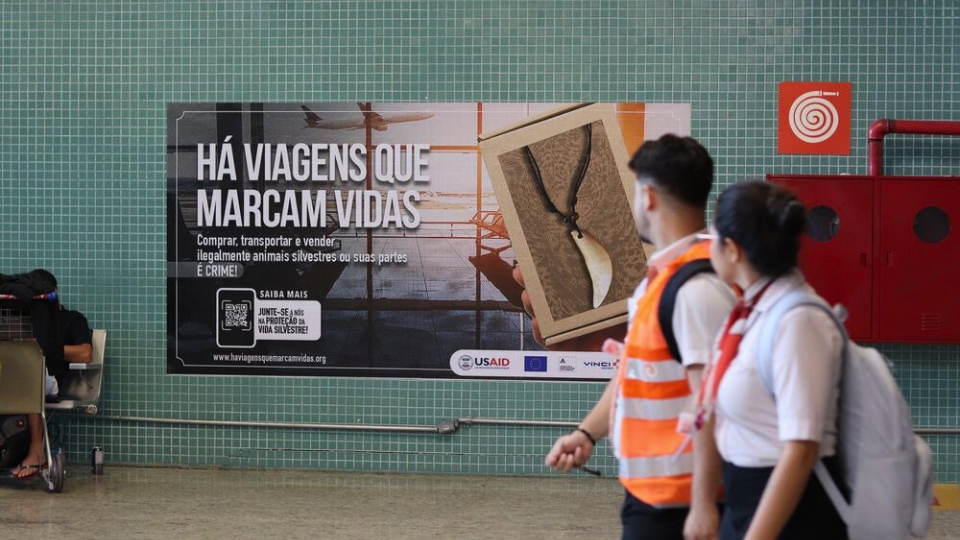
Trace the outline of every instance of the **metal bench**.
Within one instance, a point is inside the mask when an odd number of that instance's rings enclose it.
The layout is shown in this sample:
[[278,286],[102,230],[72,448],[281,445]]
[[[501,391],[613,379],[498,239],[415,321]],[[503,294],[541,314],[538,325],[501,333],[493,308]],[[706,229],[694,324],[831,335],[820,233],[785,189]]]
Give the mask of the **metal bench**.
[[59,401],[46,403],[47,410],[64,411],[77,409],[88,414],[97,414],[101,390],[103,373],[105,342],[107,333],[106,329],[93,329],[92,334],[92,357],[90,363],[69,363],[69,373],[60,377]]

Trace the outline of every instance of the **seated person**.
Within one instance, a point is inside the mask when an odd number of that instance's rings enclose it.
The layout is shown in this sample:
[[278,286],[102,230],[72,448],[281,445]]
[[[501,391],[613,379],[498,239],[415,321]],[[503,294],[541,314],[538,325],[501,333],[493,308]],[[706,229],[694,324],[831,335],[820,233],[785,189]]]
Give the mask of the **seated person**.
[[[86,318],[82,313],[69,310],[61,306],[60,319],[60,328],[64,346],[64,360],[69,363],[89,363],[92,359],[92,333]],[[31,438],[30,448],[27,455],[18,467],[11,472],[14,477],[20,479],[28,479],[36,475],[42,468],[46,466],[43,448],[43,429],[41,417],[37,414],[27,415]],[[47,374],[46,392],[48,396],[58,396],[59,388],[56,378]]]
[[[64,361],[68,363],[89,363],[92,359],[92,332],[85,316],[80,312],[67,309],[61,305],[60,321],[64,350]],[[48,373],[45,367],[46,385],[46,396],[56,398],[59,394],[59,385],[56,378]]]

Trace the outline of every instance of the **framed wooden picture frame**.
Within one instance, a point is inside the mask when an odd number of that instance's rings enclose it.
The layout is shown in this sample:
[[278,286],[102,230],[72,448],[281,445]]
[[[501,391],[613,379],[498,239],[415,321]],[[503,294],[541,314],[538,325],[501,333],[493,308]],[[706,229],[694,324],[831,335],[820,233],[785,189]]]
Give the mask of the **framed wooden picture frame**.
[[635,224],[632,209],[634,179],[614,104],[582,104],[554,110],[513,126],[480,136],[479,147],[497,197],[540,328],[548,346],[627,321],[627,301],[646,274],[647,256]]

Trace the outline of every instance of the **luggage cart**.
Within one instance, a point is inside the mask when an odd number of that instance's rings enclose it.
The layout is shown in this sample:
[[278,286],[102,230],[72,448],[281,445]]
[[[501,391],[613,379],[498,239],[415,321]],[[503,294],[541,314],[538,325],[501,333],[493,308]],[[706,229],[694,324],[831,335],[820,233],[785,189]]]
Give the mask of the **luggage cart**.
[[[53,448],[49,434],[45,409],[45,360],[41,349],[33,335],[30,318],[19,307],[17,301],[6,295],[0,295],[0,417],[24,416],[34,414],[40,415],[43,432],[43,441],[46,466],[41,468],[38,475],[48,492],[57,493],[63,491],[65,474],[63,453],[60,448]],[[55,295],[38,295],[34,300],[56,300]],[[10,478],[10,471],[2,471],[1,477]]]

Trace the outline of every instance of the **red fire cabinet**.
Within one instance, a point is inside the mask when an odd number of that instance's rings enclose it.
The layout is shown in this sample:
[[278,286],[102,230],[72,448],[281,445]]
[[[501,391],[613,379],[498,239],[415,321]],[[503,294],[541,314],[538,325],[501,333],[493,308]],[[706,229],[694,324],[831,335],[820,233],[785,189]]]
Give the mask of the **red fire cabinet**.
[[874,194],[873,179],[868,177],[838,177],[771,175],[767,179],[796,193],[809,211],[808,234],[804,236],[800,256],[800,264],[806,278],[828,302],[844,304],[848,311],[847,330],[852,338],[862,340],[870,338],[873,313],[872,285]]
[[960,232],[960,180],[899,178],[887,177],[879,180],[880,195],[878,236],[879,244],[876,296],[879,309],[875,336],[886,341],[960,342]]
[[809,209],[808,231],[803,240],[800,263],[806,278],[828,302],[844,304],[849,313],[847,329],[853,339],[875,341],[960,343],[960,184],[960,178],[770,175],[767,180],[792,190]]
[[960,135],[960,122],[919,122],[882,120],[874,123],[870,130],[870,176],[768,175],[767,180],[794,191],[809,210],[808,230],[803,240],[800,263],[806,278],[828,302],[844,304],[849,313],[847,328],[852,339],[881,342],[960,343],[960,177],[895,177],[882,175],[882,139],[885,134],[896,132]]

